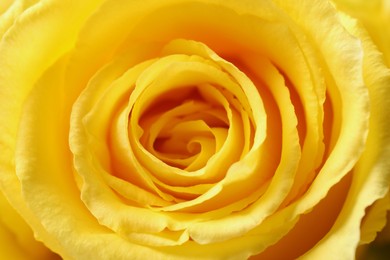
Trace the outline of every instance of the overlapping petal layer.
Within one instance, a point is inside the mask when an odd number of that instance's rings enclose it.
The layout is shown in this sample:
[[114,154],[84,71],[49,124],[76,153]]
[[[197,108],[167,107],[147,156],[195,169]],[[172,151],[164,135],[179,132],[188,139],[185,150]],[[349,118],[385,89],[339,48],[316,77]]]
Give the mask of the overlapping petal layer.
[[[83,259],[96,258],[167,258],[238,259],[255,255],[259,258],[334,257],[342,251],[341,258],[352,259],[360,239],[360,226],[365,208],[386,195],[389,184],[388,146],[387,119],[382,111],[387,104],[389,74],[363,31],[348,19],[342,17],[325,1],[304,1],[298,5],[291,1],[238,1],[204,0],[137,1],[107,0],[64,3],[58,1],[14,2],[1,17],[4,35],[0,45],[0,73],[2,108],[0,123],[6,127],[1,136],[2,190],[35,231],[39,239],[64,257]],[[368,230],[362,241],[374,235]],[[40,37],[33,38],[38,29]],[[34,39],[29,45],[26,39]]]

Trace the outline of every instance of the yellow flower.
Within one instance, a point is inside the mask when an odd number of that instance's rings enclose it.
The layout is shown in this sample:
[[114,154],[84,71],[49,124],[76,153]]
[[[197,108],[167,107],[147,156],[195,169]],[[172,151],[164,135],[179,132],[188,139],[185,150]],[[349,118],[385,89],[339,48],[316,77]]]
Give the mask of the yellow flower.
[[254,0],[146,0],[24,1],[20,0],[0,6],[0,126],[0,176],[1,190],[7,199],[33,230],[36,238],[64,259],[260,259],[354,259],[358,245],[370,242],[384,225],[390,179],[389,153],[390,146],[388,109],[390,101],[390,74],[369,36],[356,21],[337,11],[328,1]]

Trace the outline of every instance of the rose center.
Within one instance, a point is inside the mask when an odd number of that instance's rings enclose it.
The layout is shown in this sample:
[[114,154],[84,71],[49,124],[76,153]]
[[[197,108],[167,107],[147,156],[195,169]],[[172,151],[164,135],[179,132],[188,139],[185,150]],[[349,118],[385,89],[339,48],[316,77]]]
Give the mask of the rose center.
[[207,85],[202,86],[192,86],[165,92],[156,98],[145,111],[140,118],[139,124],[143,131],[140,141],[144,148],[160,160],[171,166],[190,171],[197,170],[205,166],[209,158],[218,151],[226,137],[229,123],[226,113],[221,105],[205,98],[205,92],[215,87]]

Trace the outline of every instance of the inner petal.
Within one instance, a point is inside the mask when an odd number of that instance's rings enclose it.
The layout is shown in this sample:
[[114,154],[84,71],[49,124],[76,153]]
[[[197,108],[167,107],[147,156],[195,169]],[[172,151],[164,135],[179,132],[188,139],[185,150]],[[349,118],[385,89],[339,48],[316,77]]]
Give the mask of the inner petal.
[[[140,139],[145,149],[157,158],[169,165],[188,171],[195,171],[205,166],[209,158],[221,147],[225,140],[227,135],[228,120],[222,107],[206,101],[195,87],[191,87],[176,91],[170,91],[159,97],[155,102],[140,119],[140,125],[144,132]],[[170,106],[176,106],[171,109]],[[183,91],[186,95],[182,95]]]
[[[228,167],[240,158],[243,142],[242,123],[237,120],[236,124],[232,121],[233,117],[238,119],[240,115],[234,112],[236,108],[242,110],[239,102],[232,102],[234,94],[229,91],[233,89],[237,92],[240,88],[225,73],[218,69],[208,61],[196,56],[188,56],[187,61],[176,61],[166,66],[165,70],[156,75],[157,69],[150,72],[154,74],[154,81],[148,84],[139,80],[137,86],[130,99],[130,103],[134,102],[130,117],[129,139],[134,146],[134,152],[143,165],[149,169],[157,178],[166,183],[174,185],[185,186],[208,182],[223,177]],[[151,111],[155,114],[156,100],[163,100],[170,90],[185,100],[192,97],[196,100],[203,102],[205,107],[209,107],[209,111],[216,111],[209,114],[207,123],[216,123],[209,125],[210,130],[216,127],[215,131],[208,130],[201,135],[218,141],[221,150],[214,155],[216,148],[216,143],[214,146],[212,156],[204,160],[208,166],[197,171],[189,173],[181,169],[164,164],[142,145],[142,137],[148,134],[149,130],[142,127],[142,118]],[[183,143],[189,143],[192,130],[184,132],[182,121],[180,128],[177,117],[170,124],[161,128],[160,137],[187,140]],[[226,119],[219,120],[221,109],[225,110],[230,123],[226,142],[221,146],[223,134],[220,128],[225,124]],[[188,119],[192,121],[202,114],[190,113],[188,118],[182,116],[181,121]],[[189,85],[199,86],[185,96],[181,92],[188,93]],[[153,145],[152,151],[156,151],[155,142],[149,142],[149,148]],[[155,141],[159,134],[150,133]],[[161,66],[166,63],[162,61],[155,66]],[[137,88],[143,89],[137,93]],[[143,78],[149,78],[145,74]],[[175,138],[171,135],[175,132]],[[210,116],[215,114],[219,117]],[[187,150],[185,154],[190,155]],[[218,135],[216,139],[214,134]],[[164,104],[169,102],[163,101]]]

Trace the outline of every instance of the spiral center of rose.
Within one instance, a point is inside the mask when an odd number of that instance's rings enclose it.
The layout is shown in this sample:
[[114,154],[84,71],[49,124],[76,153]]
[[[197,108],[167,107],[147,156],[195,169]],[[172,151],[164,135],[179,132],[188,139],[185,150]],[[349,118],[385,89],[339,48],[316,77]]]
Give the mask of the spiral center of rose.
[[163,93],[153,101],[140,118],[139,124],[143,130],[143,134],[140,140],[145,149],[162,161],[169,165],[190,171],[197,170],[205,166],[209,158],[222,146],[227,134],[229,122],[223,107],[215,101],[209,100],[205,97],[205,91],[215,87],[204,84],[203,86],[190,86],[177,90],[173,90]]

